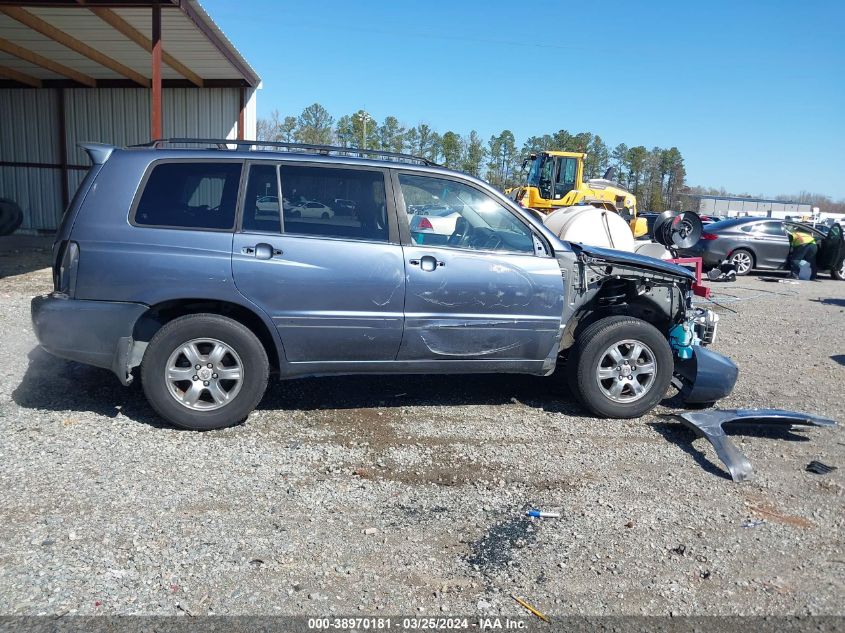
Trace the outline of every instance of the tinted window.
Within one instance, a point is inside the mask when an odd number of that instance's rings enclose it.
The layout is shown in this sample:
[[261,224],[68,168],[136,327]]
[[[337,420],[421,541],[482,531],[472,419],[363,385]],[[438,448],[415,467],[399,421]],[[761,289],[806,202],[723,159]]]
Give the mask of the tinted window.
[[384,177],[381,171],[318,167],[280,166],[283,198],[284,233],[382,241],[388,241],[388,228]]
[[278,191],[277,170],[275,166],[258,164],[250,166],[245,197],[242,224],[242,230],[247,231],[276,232],[281,231]]
[[754,228],[754,233],[770,236],[785,236],[782,223],[777,222],[763,222],[765,223],[756,224]]
[[[710,232],[732,228],[741,225],[747,224],[747,220],[743,219],[733,218],[719,221],[712,223],[707,226],[707,231]],[[740,226],[741,230],[746,230],[741,227]]]
[[187,228],[216,229],[232,229],[234,225],[236,203],[242,165],[238,163],[179,163],[160,164],[154,167],[141,196],[134,218],[135,224]]
[[472,187],[446,179],[402,174],[399,179],[406,208],[413,207],[418,211],[407,216],[412,240],[418,245],[431,245],[482,250],[534,253],[534,245],[532,232],[508,210],[492,198]]

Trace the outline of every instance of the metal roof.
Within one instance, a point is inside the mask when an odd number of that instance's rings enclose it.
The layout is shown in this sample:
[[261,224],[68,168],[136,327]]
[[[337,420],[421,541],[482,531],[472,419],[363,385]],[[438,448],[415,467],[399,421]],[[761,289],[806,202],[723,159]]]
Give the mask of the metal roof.
[[161,10],[163,54],[162,77],[167,86],[258,86],[260,78],[196,0],[0,0],[0,79],[31,87],[72,86],[108,87],[131,86],[150,86],[152,75],[150,59],[152,31],[152,8],[157,5]]
[[681,193],[680,195],[692,198],[716,200],[720,200],[742,202],[765,203],[773,203],[789,205],[808,205],[811,203],[803,203],[795,201],[781,200],[736,196],[705,194]]

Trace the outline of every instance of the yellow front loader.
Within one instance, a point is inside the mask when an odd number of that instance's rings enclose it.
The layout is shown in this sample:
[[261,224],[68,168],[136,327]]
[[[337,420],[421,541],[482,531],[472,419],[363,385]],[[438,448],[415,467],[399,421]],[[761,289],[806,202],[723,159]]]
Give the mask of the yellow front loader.
[[619,184],[612,181],[612,170],[608,170],[604,178],[584,180],[583,175],[585,154],[580,152],[552,151],[543,151],[528,157],[522,167],[530,165],[526,184],[507,190],[507,194],[520,205],[544,215],[549,214],[559,208],[585,204],[616,211],[628,219],[634,236],[639,237],[647,232],[645,219],[637,219],[637,204],[636,197]]

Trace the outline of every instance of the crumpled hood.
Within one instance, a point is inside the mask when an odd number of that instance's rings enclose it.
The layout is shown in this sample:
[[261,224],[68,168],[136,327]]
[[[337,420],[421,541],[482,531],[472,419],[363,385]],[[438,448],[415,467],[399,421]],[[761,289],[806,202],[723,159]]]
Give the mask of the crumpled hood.
[[616,250],[598,247],[577,243],[569,243],[576,253],[582,252],[589,256],[609,261],[653,270],[694,280],[696,276],[690,269],[655,258],[625,251]]

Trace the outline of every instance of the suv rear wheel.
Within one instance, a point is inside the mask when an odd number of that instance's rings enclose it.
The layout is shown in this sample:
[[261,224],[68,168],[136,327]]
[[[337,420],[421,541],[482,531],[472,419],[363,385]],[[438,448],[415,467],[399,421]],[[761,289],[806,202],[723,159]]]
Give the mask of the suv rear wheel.
[[256,406],[265,392],[269,370],[268,360],[265,349],[253,332],[239,322],[214,314],[194,314],[177,318],[163,326],[152,339],[145,353],[141,368],[141,377],[145,394],[152,407],[164,418],[175,425],[192,430],[210,430],[228,427],[243,421]]
[[603,318],[589,326],[577,340],[571,356],[569,379],[571,389],[585,407],[598,416],[612,418],[633,418],[641,416],[655,407],[665,395],[673,374],[674,361],[671,349],[666,339],[655,327],[639,319],[621,316]]

